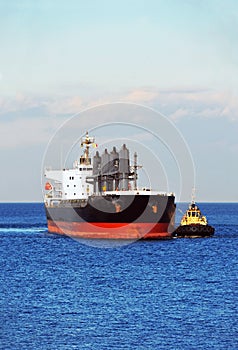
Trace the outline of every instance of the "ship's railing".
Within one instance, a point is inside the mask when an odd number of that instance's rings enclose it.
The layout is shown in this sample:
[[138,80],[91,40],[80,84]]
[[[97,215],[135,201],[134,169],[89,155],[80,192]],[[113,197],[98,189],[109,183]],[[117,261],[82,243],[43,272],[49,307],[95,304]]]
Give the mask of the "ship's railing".
[[155,195],[168,197],[173,196],[175,196],[176,195],[172,192],[162,192],[154,190],[148,189],[138,189],[136,190],[118,190],[110,191],[96,192],[92,195],[99,195],[103,196],[110,195]]
[[59,207],[57,206],[64,207],[73,207],[71,206],[77,207],[81,207],[81,208],[86,206],[87,204],[87,200],[85,199],[78,200],[74,199],[68,200],[57,199],[55,196],[54,198],[46,199],[45,201],[45,205],[48,207]]

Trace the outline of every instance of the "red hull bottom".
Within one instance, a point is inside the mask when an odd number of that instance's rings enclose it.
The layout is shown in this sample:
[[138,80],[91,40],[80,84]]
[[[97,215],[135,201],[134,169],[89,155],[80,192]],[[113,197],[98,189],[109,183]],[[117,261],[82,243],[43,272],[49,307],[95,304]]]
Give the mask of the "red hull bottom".
[[169,224],[165,223],[107,223],[69,222],[65,222],[48,220],[48,232],[55,233],[65,235],[75,238],[94,239],[120,239],[127,240],[150,239],[167,239],[172,238],[172,234],[168,232],[168,228]]

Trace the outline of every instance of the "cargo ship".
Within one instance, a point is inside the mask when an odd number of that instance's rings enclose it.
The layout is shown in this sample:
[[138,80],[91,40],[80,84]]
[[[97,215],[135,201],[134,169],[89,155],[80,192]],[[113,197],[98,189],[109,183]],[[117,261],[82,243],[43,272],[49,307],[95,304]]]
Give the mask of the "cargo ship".
[[45,196],[44,201],[48,227],[49,232],[87,239],[115,239],[128,240],[151,239],[171,239],[174,228],[175,206],[175,197],[173,193],[160,192],[149,188],[138,188],[138,171],[140,167],[137,163],[137,153],[135,152],[131,166],[129,150],[124,143],[118,152],[115,146],[110,153],[107,149],[100,155],[98,151],[91,157],[91,148],[96,146],[94,137],[89,136],[88,131],[85,136],[81,139],[82,155],[73,162],[72,168],[56,170],[45,169]]

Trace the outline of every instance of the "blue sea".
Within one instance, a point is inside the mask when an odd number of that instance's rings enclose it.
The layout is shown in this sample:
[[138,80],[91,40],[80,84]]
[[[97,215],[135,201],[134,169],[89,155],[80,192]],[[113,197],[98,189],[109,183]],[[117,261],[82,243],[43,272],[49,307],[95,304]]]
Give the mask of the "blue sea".
[[238,204],[210,203],[202,203],[198,206],[208,218],[209,222],[216,229],[214,237],[199,239],[177,239],[161,241],[141,241],[117,246],[97,245],[47,233],[43,204],[1,204],[0,205],[0,338],[0,349],[9,350],[41,349],[48,350],[84,349],[107,350],[133,349],[144,350],[161,349],[182,350],[215,349],[238,350]]

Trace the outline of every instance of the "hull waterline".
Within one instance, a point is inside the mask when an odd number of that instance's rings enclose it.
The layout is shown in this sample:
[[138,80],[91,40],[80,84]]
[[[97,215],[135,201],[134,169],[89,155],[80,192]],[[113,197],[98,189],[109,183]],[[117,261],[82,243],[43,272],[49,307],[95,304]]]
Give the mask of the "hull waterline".
[[[131,240],[146,239],[161,239],[172,238],[172,233],[174,226],[174,218],[175,210],[174,197],[142,195],[130,196],[121,196],[115,201],[115,196],[108,196],[106,200],[100,196],[90,199],[85,207],[80,207],[79,205],[66,203],[57,207],[45,207],[48,225],[48,231],[52,233],[63,234],[73,237],[95,239],[127,239]],[[120,213],[117,206],[120,202]]]

